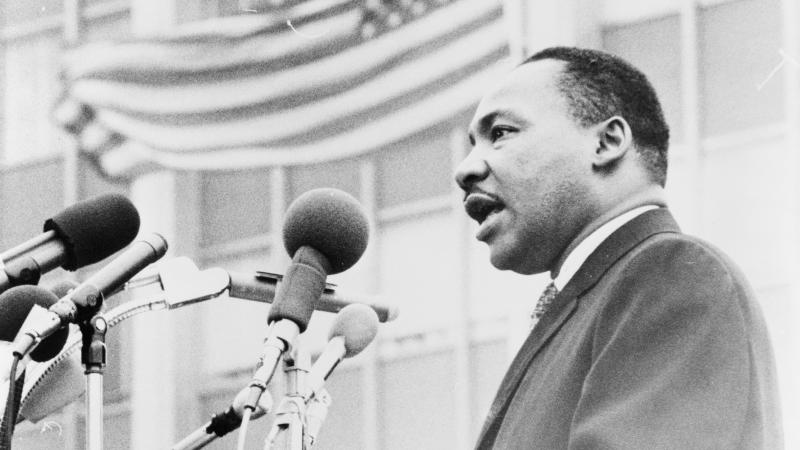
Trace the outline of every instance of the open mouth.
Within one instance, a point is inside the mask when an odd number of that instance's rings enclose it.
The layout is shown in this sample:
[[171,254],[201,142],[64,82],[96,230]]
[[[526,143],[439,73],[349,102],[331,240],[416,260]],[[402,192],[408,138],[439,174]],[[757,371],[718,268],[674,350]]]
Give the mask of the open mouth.
[[467,213],[471,218],[481,224],[492,214],[501,211],[504,206],[500,200],[488,194],[482,193],[470,193],[465,197],[464,206]]

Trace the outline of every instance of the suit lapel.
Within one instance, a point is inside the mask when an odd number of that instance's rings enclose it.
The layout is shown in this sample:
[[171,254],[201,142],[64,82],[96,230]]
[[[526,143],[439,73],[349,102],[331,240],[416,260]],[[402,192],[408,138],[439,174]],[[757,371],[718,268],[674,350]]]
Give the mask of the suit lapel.
[[[509,367],[493,402],[478,441],[478,449],[491,448],[511,399],[531,362],[540,349],[574,311],[576,304],[576,298],[564,304],[561,300],[565,298],[562,294],[558,294],[547,313],[543,316],[528,336]],[[552,309],[558,309],[558,314],[553,313]],[[555,302],[561,304],[556,308]]]
[[643,213],[624,225],[609,236],[588,258],[560,293],[555,298],[546,312],[528,336],[515,357],[502,382],[491,407],[478,441],[477,449],[492,448],[509,405],[521,381],[535,357],[542,348],[572,314],[576,309],[580,296],[597,283],[604,273],[620,258],[638,244],[652,235],[664,232],[679,232],[678,227],[668,210],[663,207]]

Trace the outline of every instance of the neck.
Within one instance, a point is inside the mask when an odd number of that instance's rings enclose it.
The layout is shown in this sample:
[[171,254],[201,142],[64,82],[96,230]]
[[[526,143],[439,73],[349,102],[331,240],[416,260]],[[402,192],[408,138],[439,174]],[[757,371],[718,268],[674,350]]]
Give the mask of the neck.
[[636,208],[647,205],[656,205],[662,207],[666,206],[665,194],[663,188],[657,185],[651,185],[623,198],[621,201],[617,201],[600,210],[603,211],[597,215],[577,234],[560,255],[551,271],[551,278],[555,278],[568,255],[588,236],[604,224],[618,216]]

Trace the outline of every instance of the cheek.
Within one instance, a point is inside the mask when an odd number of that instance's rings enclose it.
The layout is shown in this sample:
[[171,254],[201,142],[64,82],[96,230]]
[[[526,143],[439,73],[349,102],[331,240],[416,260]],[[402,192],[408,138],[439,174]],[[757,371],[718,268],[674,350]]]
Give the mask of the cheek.
[[559,203],[559,198],[570,195],[585,179],[585,175],[577,165],[574,159],[559,155],[535,160],[522,158],[515,161],[515,176],[511,181],[514,191],[514,197],[523,201],[523,205],[543,207],[542,203]]
[[531,177],[526,178],[524,182],[517,183],[514,194],[514,219],[517,230],[517,240],[526,242],[533,252],[542,253],[546,260],[564,244],[563,240],[569,237],[586,207],[589,191],[584,174],[566,161],[554,161],[530,170]]

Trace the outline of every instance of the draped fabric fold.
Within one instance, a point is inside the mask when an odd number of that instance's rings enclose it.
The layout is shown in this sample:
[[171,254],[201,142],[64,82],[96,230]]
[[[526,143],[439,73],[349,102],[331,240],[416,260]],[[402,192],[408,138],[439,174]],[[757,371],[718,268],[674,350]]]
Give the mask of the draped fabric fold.
[[81,151],[95,156],[108,176],[126,176],[155,166],[183,170],[228,170],[333,160],[362,154],[439,124],[470,108],[493,79],[509,69],[507,37],[500,2],[481,0],[430,0],[375,2],[364,0],[311,0],[290,2],[254,13],[183,25],[169,35],[127,41],[91,43],[68,52],[64,58],[65,93],[55,110],[56,122],[78,137]]

